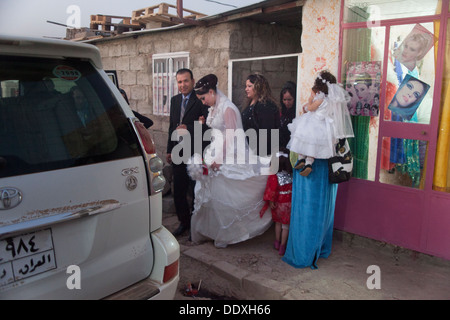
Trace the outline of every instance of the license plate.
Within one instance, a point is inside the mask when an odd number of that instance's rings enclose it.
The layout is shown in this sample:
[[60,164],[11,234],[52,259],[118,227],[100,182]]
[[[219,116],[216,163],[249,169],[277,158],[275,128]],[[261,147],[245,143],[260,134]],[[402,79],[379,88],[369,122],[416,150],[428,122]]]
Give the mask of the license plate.
[[56,268],[56,263],[51,229],[47,229],[39,231],[9,238],[0,241],[0,286],[27,278]]

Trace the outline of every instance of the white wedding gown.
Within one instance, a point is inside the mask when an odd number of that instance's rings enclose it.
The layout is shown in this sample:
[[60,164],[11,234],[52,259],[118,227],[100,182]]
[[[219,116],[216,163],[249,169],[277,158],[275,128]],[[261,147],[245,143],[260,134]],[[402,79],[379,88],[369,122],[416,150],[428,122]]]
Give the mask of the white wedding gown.
[[[211,107],[206,122],[211,129],[211,143],[204,153],[204,161],[208,167],[208,174],[203,174],[197,169],[200,174],[195,174],[195,165],[188,165],[188,170],[192,177],[196,180],[194,210],[191,220],[191,237],[193,242],[197,243],[207,240],[214,240],[215,247],[221,247],[247,240],[263,233],[272,225],[271,215],[266,213],[261,219],[260,212],[264,204],[263,196],[267,180],[268,159],[263,160],[255,156],[249,161],[249,150],[246,138],[241,136],[240,144],[235,141],[230,134],[243,134],[242,122],[240,113],[236,106],[221,92],[217,90],[216,102],[215,106]],[[217,163],[222,163],[218,171],[214,171],[208,166],[215,161]],[[242,162],[244,155],[248,158]],[[225,160],[224,154],[228,155]]]

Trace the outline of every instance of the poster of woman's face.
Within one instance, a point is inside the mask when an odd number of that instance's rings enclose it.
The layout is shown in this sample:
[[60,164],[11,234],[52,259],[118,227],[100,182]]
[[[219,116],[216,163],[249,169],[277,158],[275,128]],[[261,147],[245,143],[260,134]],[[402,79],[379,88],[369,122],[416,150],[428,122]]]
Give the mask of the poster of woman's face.
[[435,38],[433,34],[420,24],[416,24],[415,26],[402,42],[398,48],[394,52],[394,57],[401,63],[411,71],[413,71],[419,61],[422,60],[429,51],[433,46],[435,41]]
[[348,104],[349,111],[351,115],[372,116],[378,116],[379,110],[379,97],[381,77],[381,61],[372,61],[370,62],[353,62],[348,65],[346,83],[346,90],[352,98]]
[[395,113],[399,115],[404,119],[410,121],[423,99],[429,90],[430,86],[424,82],[408,74],[405,77],[389,105],[388,109]]

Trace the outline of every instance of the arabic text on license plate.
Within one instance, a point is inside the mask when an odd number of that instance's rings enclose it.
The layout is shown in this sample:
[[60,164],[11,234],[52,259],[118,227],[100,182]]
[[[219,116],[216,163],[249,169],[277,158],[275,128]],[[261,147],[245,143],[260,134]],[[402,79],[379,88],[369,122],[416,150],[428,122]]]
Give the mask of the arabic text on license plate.
[[47,229],[40,231],[5,239],[0,241],[0,286],[36,275],[43,272],[56,268],[56,263],[51,229]]

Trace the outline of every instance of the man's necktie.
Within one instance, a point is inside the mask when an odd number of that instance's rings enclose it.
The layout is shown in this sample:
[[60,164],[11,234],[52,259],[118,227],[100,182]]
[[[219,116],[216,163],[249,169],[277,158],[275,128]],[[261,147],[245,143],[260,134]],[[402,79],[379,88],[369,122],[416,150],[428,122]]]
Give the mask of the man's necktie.
[[183,98],[181,106],[180,122],[181,124],[184,115],[188,99],[189,98]]

